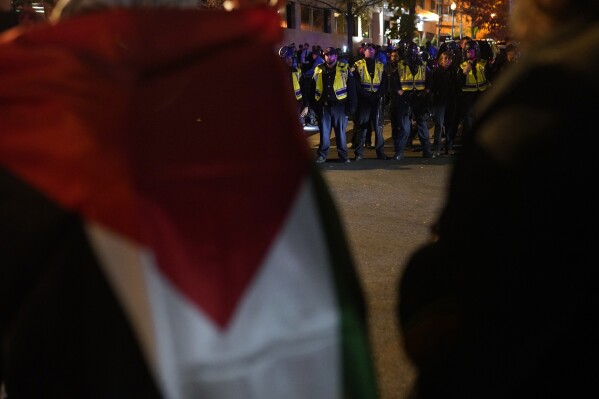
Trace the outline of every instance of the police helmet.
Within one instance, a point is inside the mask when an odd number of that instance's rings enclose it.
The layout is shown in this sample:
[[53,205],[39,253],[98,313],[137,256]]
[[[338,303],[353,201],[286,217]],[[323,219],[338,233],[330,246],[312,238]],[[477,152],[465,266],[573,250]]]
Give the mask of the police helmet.
[[449,51],[452,55],[454,59],[457,59],[462,54],[462,50],[458,43],[456,41],[452,40],[448,42],[447,41],[447,45],[446,50]]
[[472,49],[475,50],[475,56],[478,60],[479,59],[481,55],[480,48],[479,44],[474,40],[468,40],[465,44],[464,46],[463,57],[465,60],[469,58],[468,57],[467,52]]
[[293,48],[290,46],[282,46],[279,50],[279,56],[282,58],[293,57],[293,52],[294,54]]
[[405,56],[406,56],[406,60],[413,63],[419,61],[420,59],[419,54],[420,56],[420,48],[417,44],[413,42],[409,42],[406,47]]

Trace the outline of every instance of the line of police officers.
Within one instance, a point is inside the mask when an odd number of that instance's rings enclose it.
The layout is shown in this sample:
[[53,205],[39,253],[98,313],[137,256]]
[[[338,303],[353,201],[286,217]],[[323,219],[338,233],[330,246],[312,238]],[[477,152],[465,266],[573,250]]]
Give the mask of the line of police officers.
[[[430,158],[440,155],[442,131],[445,131],[445,154],[452,154],[455,137],[459,123],[463,123],[462,135],[466,138],[471,127],[473,106],[478,96],[490,86],[490,66],[485,59],[480,59],[480,50],[476,41],[470,40],[465,43],[463,54],[443,52],[434,60],[423,60],[418,45],[412,42],[400,42],[399,46],[392,50],[387,66],[375,57],[375,48],[371,45],[365,49],[363,58],[355,62],[351,67],[345,59],[339,59],[336,48],[329,47],[324,50],[324,62],[314,67],[312,78],[302,79],[301,70],[293,63],[293,52],[282,47],[280,53],[290,68],[299,115],[303,118],[311,107],[317,115],[320,138],[316,154],[316,163],[322,163],[326,161],[330,147],[330,135],[334,129],[339,162],[349,163],[346,133],[349,118],[353,116],[354,128],[354,161],[362,161],[367,136],[373,130],[375,134],[375,147],[377,159],[401,160],[414,128],[420,142],[423,157]],[[389,157],[385,154],[382,130],[383,108],[388,104],[394,147],[394,157]],[[427,121],[433,116],[435,122],[434,145],[430,143]],[[453,65],[453,59],[464,60],[458,65]]]

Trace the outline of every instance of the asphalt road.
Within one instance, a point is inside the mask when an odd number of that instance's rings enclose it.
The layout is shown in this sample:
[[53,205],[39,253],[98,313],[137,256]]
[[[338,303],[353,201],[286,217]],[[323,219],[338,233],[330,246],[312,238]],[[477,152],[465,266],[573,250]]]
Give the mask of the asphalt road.
[[[365,160],[353,162],[354,154],[350,147],[350,164],[338,164],[336,149],[333,145],[326,163],[318,164],[337,204],[367,300],[370,330],[379,385],[382,399],[407,399],[410,386],[414,378],[414,372],[402,349],[396,318],[397,281],[411,253],[428,239],[430,226],[442,206],[451,166],[455,156],[443,156],[432,159],[425,159],[420,152],[406,152],[404,160],[377,160],[374,149],[365,150]],[[390,126],[386,123],[384,131],[386,155],[393,156],[393,147],[390,138]],[[307,137],[309,145],[315,151],[318,144],[318,134]],[[351,137],[351,129],[348,129],[348,142]]]

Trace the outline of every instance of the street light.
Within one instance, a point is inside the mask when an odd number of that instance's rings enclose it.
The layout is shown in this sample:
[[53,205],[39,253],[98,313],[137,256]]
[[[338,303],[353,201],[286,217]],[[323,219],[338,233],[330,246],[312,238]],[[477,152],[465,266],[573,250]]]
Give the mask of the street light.
[[443,3],[439,2],[437,4],[438,19],[437,24],[437,46],[440,46],[440,36],[441,32],[442,16],[442,4]]
[[451,5],[450,5],[452,20],[452,25],[451,30],[452,40],[454,37],[454,13],[456,9],[456,3],[452,1]]

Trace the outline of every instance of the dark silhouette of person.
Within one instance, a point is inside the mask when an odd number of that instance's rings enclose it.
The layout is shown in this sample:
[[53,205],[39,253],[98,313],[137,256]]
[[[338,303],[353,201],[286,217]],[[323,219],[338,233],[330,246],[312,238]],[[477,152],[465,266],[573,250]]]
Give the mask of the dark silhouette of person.
[[[598,100],[599,76],[596,71],[599,52],[599,3],[591,0],[554,1],[522,0],[514,3],[511,17],[512,35],[521,42],[522,58],[491,89],[481,96],[472,132],[465,140],[452,171],[447,197],[429,242],[412,254],[400,279],[398,313],[404,348],[418,371],[412,394],[418,399],[573,398],[590,398],[599,396],[596,360],[599,356],[598,292],[595,278],[597,234],[594,230],[599,197],[593,183],[599,168],[599,159],[583,151],[568,151],[563,147],[566,141],[584,142],[584,148],[596,148],[598,137],[586,116],[593,115]],[[571,55],[584,53],[590,58],[583,62],[574,61]]]

